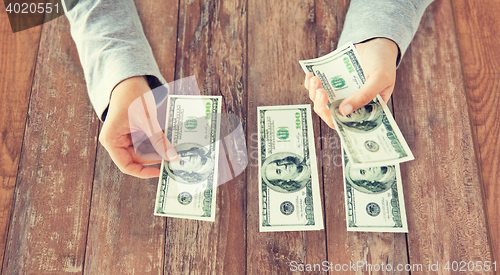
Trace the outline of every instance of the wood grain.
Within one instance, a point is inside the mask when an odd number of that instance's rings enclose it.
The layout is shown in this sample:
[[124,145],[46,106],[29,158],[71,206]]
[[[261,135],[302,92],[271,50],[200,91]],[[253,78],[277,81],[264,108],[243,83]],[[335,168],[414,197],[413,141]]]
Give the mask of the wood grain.
[[500,41],[497,35],[500,31],[500,22],[497,15],[500,14],[500,6],[498,1],[485,1],[477,2],[459,1],[453,0],[453,5],[458,34],[461,57],[471,111],[474,130],[478,147],[480,169],[483,181],[490,235],[494,257],[497,261],[500,256],[500,180],[500,123],[500,111],[498,107],[500,103],[499,83],[500,75],[500,54],[497,48]]
[[[246,20],[247,14],[245,1],[196,1],[180,1],[179,16],[176,73],[176,80],[194,75],[201,91],[190,91],[194,94],[211,95],[221,95],[223,99],[222,111],[223,115],[232,114],[241,124],[244,130],[246,123],[246,97],[245,93],[246,53]],[[246,268],[245,255],[246,222],[245,172],[230,181],[218,186],[217,196],[216,216],[215,223],[167,218],[167,227],[165,257],[165,274],[243,274]],[[225,132],[228,125],[222,124],[221,133]]]
[[[290,261],[307,264],[322,263],[345,264],[361,261],[372,264],[422,265],[422,273],[428,273],[428,264],[439,262],[439,274],[456,274],[443,268],[447,261],[491,261],[500,254],[499,186],[500,167],[498,69],[498,2],[493,0],[471,2],[452,0],[435,1],[425,13],[416,36],[398,68],[393,113],[416,159],[401,165],[409,229],[408,234],[346,232],[339,136],[313,113],[313,123],[322,189],[325,231],[259,233],[256,106],[311,103],[302,84],[304,74],[297,61],[324,55],[335,49],[350,0],[290,0],[277,5],[268,1],[169,0],[160,4],[152,0],[136,0],[138,11],[161,72],[167,81],[195,75],[203,95],[223,95],[223,113],[233,114],[246,132],[249,165],[246,171],[218,187],[215,223],[152,216],[157,179],[145,181],[123,175],[114,165],[105,149],[97,144],[99,123],[86,95],[86,86],[66,19],[61,18],[35,28],[12,35],[5,11],[0,11],[0,216],[0,266],[3,274],[290,274]],[[405,272],[359,271],[355,274],[409,274]],[[482,271],[474,274],[495,274]]]
[[84,274],[161,274],[163,267],[163,258],[165,231],[165,223],[164,218],[153,216],[153,212],[157,185],[157,179],[144,180],[125,175],[117,168],[110,158],[108,153],[100,144],[98,149],[94,184],[92,194],[92,199]]
[[70,35],[68,21],[62,17],[43,25],[42,33],[27,121],[15,191],[15,201],[3,266],[3,274],[73,274],[82,272],[88,221],[92,179],[97,138],[98,121],[88,99],[82,71],[75,46]]
[[0,118],[0,231],[0,268],[2,265],[8,226],[11,215],[11,211],[22,143],[29,101],[35,68],[36,60],[40,38],[41,26],[26,31],[13,34],[11,28],[6,11],[2,9],[0,13]]
[[334,1],[336,0],[315,0],[316,40],[316,55],[317,57],[325,55],[331,52],[337,48],[337,43],[340,36],[341,35],[346,14],[349,6],[350,0]]
[[[297,264],[320,263],[327,259],[326,248],[325,231],[289,232],[283,232],[263,233],[259,232],[259,216],[257,150],[257,138],[249,139],[257,133],[257,106],[278,105],[309,104],[310,100],[308,94],[303,85],[304,74],[297,61],[310,58],[315,54],[315,48],[310,46],[315,45],[315,18],[314,1],[287,1],[276,5],[267,1],[249,1],[248,36],[248,92],[249,96],[248,115],[248,129],[249,145],[251,152],[250,165],[247,171],[247,192],[248,196],[247,205],[247,268],[248,274],[288,274],[291,268],[290,263],[294,260]],[[319,118],[314,115],[313,126],[315,137],[319,137]],[[317,156],[319,156],[319,143],[316,143]]]
[[[94,180],[84,274],[162,274],[164,262],[165,236],[165,218],[153,216],[154,205],[158,179],[144,180],[124,175],[116,166],[105,149],[99,144],[97,155],[96,167]],[[161,72],[166,79],[172,80],[174,76],[177,23],[177,1],[136,1],[137,11],[140,17],[143,28]]]
[[[418,31],[401,64],[393,97],[395,118],[415,156],[415,160],[401,165],[409,229],[408,240],[409,258],[410,264],[425,264],[438,262],[442,268],[446,262],[492,261],[492,257],[487,235],[486,223],[478,167],[475,154],[461,64],[452,9],[450,1],[435,1],[428,9],[422,20]],[[451,274],[449,270],[442,269],[440,274]],[[493,274],[485,271],[476,274]]]

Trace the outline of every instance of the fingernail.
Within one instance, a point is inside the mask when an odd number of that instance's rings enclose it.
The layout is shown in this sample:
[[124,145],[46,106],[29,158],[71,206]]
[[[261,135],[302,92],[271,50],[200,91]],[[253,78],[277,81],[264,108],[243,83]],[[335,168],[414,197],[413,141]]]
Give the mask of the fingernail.
[[311,78],[310,83],[311,86],[315,86],[316,84],[316,80],[313,78]]
[[170,159],[168,160],[173,160],[177,157],[177,153],[175,149],[174,148],[170,148],[172,149],[167,150],[166,155],[167,153],[167,157]]
[[348,104],[342,108],[342,115],[345,116],[349,114],[353,111],[353,107],[349,104]]

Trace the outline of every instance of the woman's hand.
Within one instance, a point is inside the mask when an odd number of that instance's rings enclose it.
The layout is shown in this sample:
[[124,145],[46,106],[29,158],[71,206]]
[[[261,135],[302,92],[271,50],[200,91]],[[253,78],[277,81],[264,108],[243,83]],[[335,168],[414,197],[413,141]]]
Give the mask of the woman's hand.
[[[396,76],[396,62],[399,51],[398,46],[391,40],[384,38],[376,38],[365,42],[354,45],[359,53],[366,80],[364,85],[358,91],[354,92],[343,100],[339,107],[341,114],[345,116],[351,113],[355,110],[367,104],[376,97],[379,93],[385,102],[389,100],[394,88]],[[307,73],[305,78],[304,85],[309,92],[310,99],[314,102],[314,110],[330,128],[334,128],[331,112],[328,108],[328,98],[325,90],[321,88],[321,84],[320,79],[311,73]]]
[[[145,78],[141,76],[129,78],[123,81],[116,86],[112,93],[106,119],[104,123],[99,137],[99,141],[108,152],[111,158],[117,166],[123,173],[142,178],[159,177],[160,173],[159,169],[155,167],[145,167],[142,165],[157,163],[163,158],[169,161],[173,160],[177,157],[177,153],[169,141],[164,136],[156,116],[156,105],[150,88]],[[144,154],[140,154],[141,150],[136,149],[146,141],[154,148],[154,156]]]

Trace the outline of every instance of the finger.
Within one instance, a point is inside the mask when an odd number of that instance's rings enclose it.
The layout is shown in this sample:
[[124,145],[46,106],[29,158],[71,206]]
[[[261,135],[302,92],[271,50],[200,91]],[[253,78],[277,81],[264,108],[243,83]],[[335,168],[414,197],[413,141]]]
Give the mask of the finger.
[[310,78],[309,92],[309,96],[312,101],[315,101],[316,99],[316,92],[320,87],[321,89],[321,82],[319,78],[315,76],[314,76]]
[[325,90],[321,89],[318,89],[316,93],[316,97],[314,103],[314,110],[320,117],[330,128],[335,129],[334,124],[332,119],[332,115],[327,105],[328,103],[328,98]]
[[137,177],[146,179],[147,178],[156,178],[160,176],[160,169],[159,169],[155,167],[145,167],[139,164],[133,163],[132,163],[125,167],[125,171],[123,171],[123,173]]
[[[156,133],[150,137],[149,138],[151,142],[151,143],[160,156],[168,161],[172,161],[176,159],[178,155],[177,152],[174,147],[170,142],[165,136],[162,130],[161,132]],[[155,119],[156,123],[158,123],[157,119],[156,121]]]
[[307,90],[308,88],[309,90],[310,80],[313,75],[311,72],[310,72],[306,73],[306,74],[304,82],[304,85]]
[[159,177],[160,173],[159,169],[155,167],[146,167],[134,161],[132,156],[127,149],[123,148],[115,147],[110,148],[106,148],[111,158],[116,165],[123,173],[137,177],[142,178],[148,178]]
[[[152,146],[146,146],[151,148],[146,148],[148,149],[141,148],[137,148],[137,150],[133,147],[131,146],[124,149],[131,155],[133,162],[143,165],[147,165],[161,163],[161,159],[158,159],[158,153],[153,149],[152,148],[151,150]],[[141,147],[146,143],[144,143],[140,145]],[[137,155],[137,152],[140,152],[140,155]]]
[[112,144],[117,147],[124,148],[130,153],[132,157],[134,162],[141,164],[151,164],[160,163],[162,158],[153,146],[148,136],[140,129],[136,129],[133,133],[127,135],[128,142],[114,143]]
[[139,152],[138,147],[134,147],[136,151],[137,155],[139,155],[143,158],[148,157],[156,160],[165,159],[169,161],[173,160],[177,157],[177,153],[170,142],[166,139],[157,119],[155,101],[151,91],[142,95],[131,104],[129,108],[129,120],[131,129],[138,129],[138,131],[134,131],[131,133],[134,146],[136,142],[141,140],[143,133],[146,134],[158,155],[152,155],[145,152]]
[[382,91],[382,93],[380,93],[381,96],[385,103],[388,103],[389,99],[390,100],[392,93],[394,89],[394,85],[391,85],[391,86]]
[[[149,143],[149,139],[148,137],[141,129],[137,128],[135,129],[133,129],[129,135],[130,136],[130,140],[134,148],[138,148],[140,146],[142,147],[145,143]],[[126,146],[122,146],[120,147],[124,147]]]
[[394,85],[386,74],[378,72],[368,78],[364,85],[360,89],[349,96],[343,100],[339,107],[340,113],[344,116],[348,115],[353,111],[367,104],[374,99],[377,95],[381,93],[388,88]]

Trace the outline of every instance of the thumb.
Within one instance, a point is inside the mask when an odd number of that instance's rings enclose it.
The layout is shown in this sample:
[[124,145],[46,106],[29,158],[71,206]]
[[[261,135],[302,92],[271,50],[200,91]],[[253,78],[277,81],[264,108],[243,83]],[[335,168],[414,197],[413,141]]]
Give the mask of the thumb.
[[[172,161],[176,159],[178,155],[177,152],[174,147],[170,142],[165,136],[163,132],[164,131],[160,131],[153,134],[153,135],[149,136],[149,139],[156,152],[164,159],[168,161]],[[155,119],[156,123],[158,123],[159,122]]]
[[353,93],[344,99],[340,105],[339,110],[342,115],[345,116],[358,109],[366,105],[371,101],[379,94],[391,86],[388,82],[383,80],[384,79],[377,75],[373,75],[372,77],[368,78],[364,85],[357,91]]
[[[173,146],[165,136],[158,122],[155,102],[152,93],[149,92],[142,95],[131,104],[129,108],[129,120],[131,131],[131,136],[137,156],[141,158],[154,160],[165,159],[168,161],[172,161],[177,157],[177,153]],[[146,141],[145,136],[150,143],[150,146],[141,146]],[[152,146],[157,155],[147,150]]]

